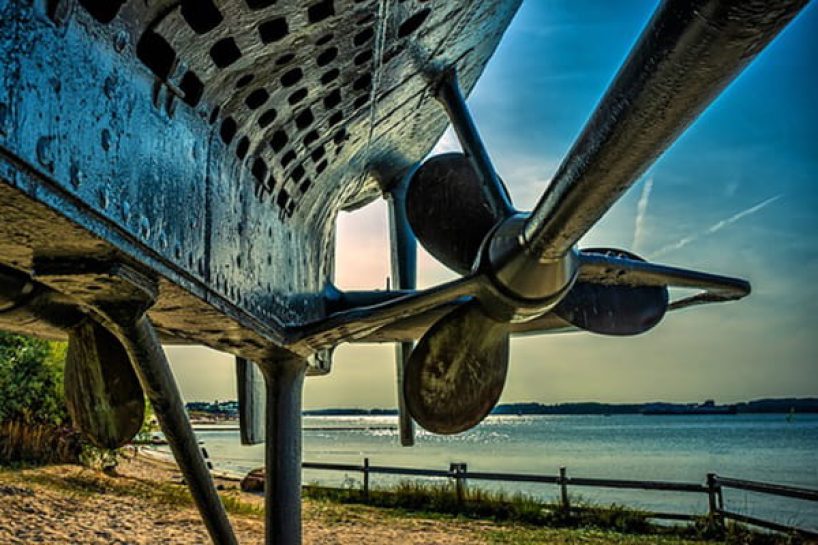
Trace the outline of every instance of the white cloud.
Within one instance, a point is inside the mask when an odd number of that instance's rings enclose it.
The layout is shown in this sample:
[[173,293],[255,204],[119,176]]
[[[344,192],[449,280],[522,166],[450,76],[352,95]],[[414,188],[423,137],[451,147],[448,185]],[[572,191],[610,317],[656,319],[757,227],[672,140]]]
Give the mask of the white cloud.
[[645,227],[649,200],[653,185],[653,177],[649,177],[646,181],[643,187],[637,206],[637,211],[634,228],[634,232],[632,246],[634,252],[638,253],[644,241],[645,235]]
[[650,258],[656,258],[680,249],[697,240],[705,236],[713,234],[745,217],[758,212],[779,199],[782,196],[779,194],[747,209],[733,215],[714,224],[705,230],[686,236],[674,243],[664,246],[652,254]]

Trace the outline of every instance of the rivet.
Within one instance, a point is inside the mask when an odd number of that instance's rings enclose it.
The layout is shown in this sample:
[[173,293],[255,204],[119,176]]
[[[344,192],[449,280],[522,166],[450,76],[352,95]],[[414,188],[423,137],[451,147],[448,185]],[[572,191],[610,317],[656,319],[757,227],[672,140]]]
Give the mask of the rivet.
[[111,133],[107,128],[102,130],[101,135],[101,145],[104,151],[109,151],[111,144]]
[[117,32],[114,38],[114,47],[117,52],[122,52],[125,48],[127,44],[128,40],[128,36],[124,30],[119,30],[121,31]]
[[151,235],[151,225],[149,219],[144,215],[139,218],[139,228],[140,236],[144,239],[149,239]]
[[109,205],[109,196],[107,188],[100,188],[98,195],[98,200],[99,204],[102,209],[106,209]]
[[78,189],[82,182],[84,177],[84,174],[76,163],[72,163],[70,167],[70,173],[69,171],[70,179],[70,183],[74,189]]
[[37,159],[41,165],[50,171],[53,171],[54,167],[54,159],[52,147],[52,142],[54,141],[54,137],[50,136],[43,136],[38,139],[36,149]]
[[9,110],[8,106],[4,103],[0,102],[0,135],[6,135],[6,125],[9,115]]

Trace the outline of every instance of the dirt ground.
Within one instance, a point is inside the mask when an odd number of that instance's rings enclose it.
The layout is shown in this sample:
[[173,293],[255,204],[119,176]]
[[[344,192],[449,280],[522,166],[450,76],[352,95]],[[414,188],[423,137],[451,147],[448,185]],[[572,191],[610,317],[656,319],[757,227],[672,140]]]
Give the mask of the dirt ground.
[[[187,505],[143,496],[137,491],[153,482],[180,482],[179,474],[167,465],[141,456],[120,463],[116,479],[78,466],[57,466],[20,470],[0,470],[0,543],[19,545],[34,543],[63,544],[190,544],[209,543],[206,531],[195,509]],[[344,506],[326,502],[305,500],[303,509],[304,523],[304,544],[406,543],[411,544],[478,544],[486,542],[480,538],[483,523],[387,516],[380,510],[363,506]],[[263,523],[259,514],[235,515],[230,516],[241,544],[263,543]],[[234,491],[243,502],[262,505],[262,497]],[[236,488],[236,482],[218,481],[225,488]],[[122,484],[134,491],[134,495],[122,491]]]

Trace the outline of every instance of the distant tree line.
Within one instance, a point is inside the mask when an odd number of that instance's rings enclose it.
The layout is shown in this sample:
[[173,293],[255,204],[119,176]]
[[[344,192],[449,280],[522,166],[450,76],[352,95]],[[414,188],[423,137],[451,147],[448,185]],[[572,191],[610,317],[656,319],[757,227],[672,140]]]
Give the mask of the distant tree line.
[[[493,414],[507,415],[512,414],[535,414],[572,415],[639,414],[649,407],[657,405],[682,408],[691,406],[689,404],[675,403],[659,403],[613,404],[593,402],[583,402],[579,403],[567,403],[547,405],[538,403],[516,403],[499,405],[493,410]],[[734,404],[737,413],[787,413],[793,411],[799,413],[818,413],[818,398],[779,398],[775,399],[764,399],[742,402]]]
[[[640,414],[650,407],[657,405],[670,408],[675,407],[681,408],[688,407],[692,404],[658,402],[642,403],[620,403],[583,402],[552,404],[545,404],[534,402],[500,404],[493,409],[492,414],[499,415],[607,415]],[[733,404],[738,414],[765,413],[818,413],[818,398],[776,398],[755,400]],[[305,416],[370,416],[397,415],[397,409],[328,408],[303,411]]]

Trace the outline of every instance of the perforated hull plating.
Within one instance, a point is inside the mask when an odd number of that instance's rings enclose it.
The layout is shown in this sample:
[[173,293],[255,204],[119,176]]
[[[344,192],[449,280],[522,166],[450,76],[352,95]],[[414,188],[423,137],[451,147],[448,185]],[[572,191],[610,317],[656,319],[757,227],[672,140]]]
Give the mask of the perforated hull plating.
[[[145,266],[160,276],[160,299],[150,315],[165,338],[200,343],[258,360],[282,339],[283,327],[321,318],[326,313],[320,295],[332,273],[333,227],[337,211],[368,203],[428,153],[445,128],[446,117],[431,95],[427,74],[439,67],[456,66],[465,90],[472,88],[517,8],[520,1],[324,0],[310,3],[256,0],[169,2],[36,1],[0,0],[0,203],[0,262],[31,273],[42,260],[88,258],[125,261]],[[305,356],[310,346],[289,347]],[[36,323],[21,328],[37,331]]]

